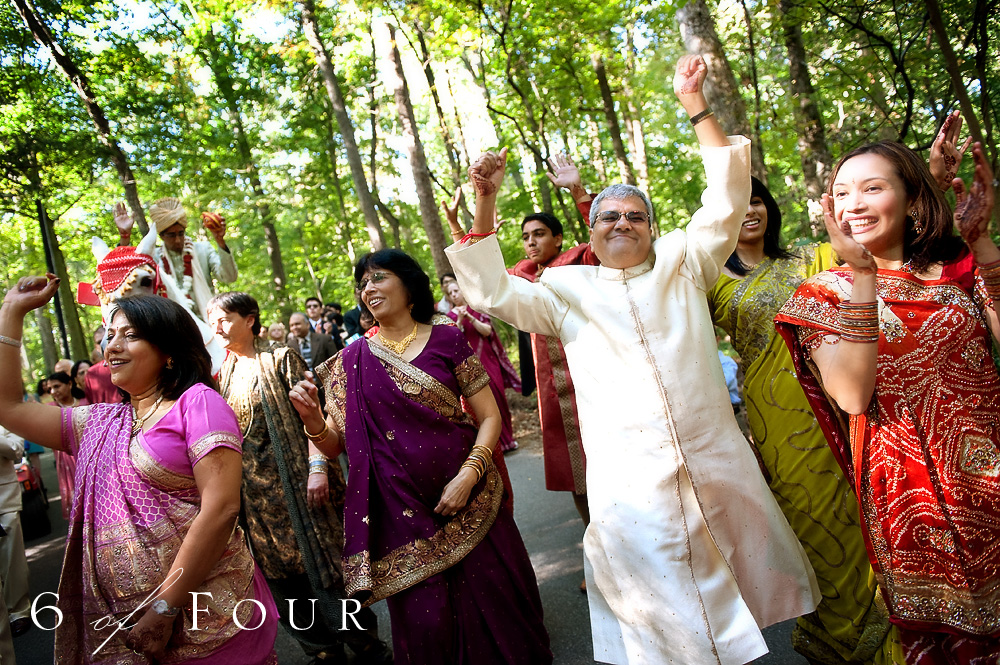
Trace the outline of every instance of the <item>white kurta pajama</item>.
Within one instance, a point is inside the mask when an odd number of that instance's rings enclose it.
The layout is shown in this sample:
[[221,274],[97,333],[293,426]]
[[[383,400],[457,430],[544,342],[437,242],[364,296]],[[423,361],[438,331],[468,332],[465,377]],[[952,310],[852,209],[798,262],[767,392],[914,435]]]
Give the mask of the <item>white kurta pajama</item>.
[[706,295],[736,243],[749,196],[749,142],[739,136],[731,147],[702,149],[708,180],[702,206],[684,231],[674,231],[656,241],[648,261],[627,270],[585,266],[550,267],[536,283],[507,276],[495,237],[467,247],[454,245],[446,250],[469,305],[529,332],[557,336],[562,341],[576,386],[582,437],[588,460],[587,479],[591,521],[583,540],[596,661],[611,663],[742,664],[768,652],[759,628],[813,611],[820,596],[811,567],[758,470],[757,463],[734,418],[720,365]]

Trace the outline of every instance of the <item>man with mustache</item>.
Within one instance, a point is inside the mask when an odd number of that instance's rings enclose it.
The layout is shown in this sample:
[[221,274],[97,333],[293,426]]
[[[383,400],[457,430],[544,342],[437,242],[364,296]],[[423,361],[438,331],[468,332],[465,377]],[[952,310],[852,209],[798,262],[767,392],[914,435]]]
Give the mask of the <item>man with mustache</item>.
[[472,233],[446,251],[470,304],[523,330],[561,339],[576,386],[581,433],[588,461],[587,482],[591,521],[584,538],[585,565],[596,661],[611,663],[743,664],[768,652],[759,628],[812,611],[820,595],[810,565],[762,477],[730,409],[705,294],[735,246],[750,190],[748,140],[727,137],[707,106],[702,90],[707,67],[700,56],[685,56],[678,64],[673,86],[700,140],[707,178],[702,207],[684,230],[674,231],[652,242],[652,204],[642,191],[630,185],[611,185],[595,198],[590,214],[591,244],[601,266],[563,266],[546,270],[535,283],[510,277],[504,269],[499,246],[491,234],[497,194],[504,173],[506,152],[484,154],[469,171],[478,196]]

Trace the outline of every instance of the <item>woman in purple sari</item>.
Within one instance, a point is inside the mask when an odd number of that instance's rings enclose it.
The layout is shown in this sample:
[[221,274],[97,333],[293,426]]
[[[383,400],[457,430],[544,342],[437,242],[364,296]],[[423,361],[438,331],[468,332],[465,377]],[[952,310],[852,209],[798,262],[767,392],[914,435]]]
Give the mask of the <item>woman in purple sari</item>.
[[501,414],[501,431],[498,444],[501,451],[506,452],[516,450],[518,445],[513,436],[512,417],[504,389],[509,388],[519,392],[521,388],[521,383],[516,370],[509,359],[488,315],[475,311],[467,305],[457,282],[453,281],[446,285],[446,296],[453,308],[446,315],[454,320],[463,332],[468,343],[480,360],[490,380],[490,387]]
[[57,603],[63,618],[56,629],[55,661],[60,664],[132,665],[192,663],[275,665],[276,607],[235,522],[240,508],[241,434],[232,411],[214,388],[210,360],[193,320],[183,308],[165,298],[150,296],[120,299],[109,316],[106,357],[114,383],[127,394],[126,402],[55,409],[21,401],[17,371],[24,315],[49,301],[58,287],[58,278],[24,277],[7,294],[0,312],[0,424],[44,446],[73,453],[77,461],[71,521]]
[[[397,250],[383,250],[363,257],[354,269],[363,308],[369,309],[379,324],[379,334],[349,346],[315,370],[326,391],[328,418],[324,421],[313,384],[301,382],[290,394],[314,443],[330,457],[347,448],[349,467],[345,512],[344,574],[347,594],[367,604],[385,598],[390,612],[396,664],[416,665],[518,663],[534,665],[552,662],[534,572],[509,508],[510,497],[495,463],[503,459],[495,449],[501,421],[485,370],[459,330],[449,325],[429,325],[435,309],[428,278],[412,258]],[[465,398],[479,426],[461,406]]]

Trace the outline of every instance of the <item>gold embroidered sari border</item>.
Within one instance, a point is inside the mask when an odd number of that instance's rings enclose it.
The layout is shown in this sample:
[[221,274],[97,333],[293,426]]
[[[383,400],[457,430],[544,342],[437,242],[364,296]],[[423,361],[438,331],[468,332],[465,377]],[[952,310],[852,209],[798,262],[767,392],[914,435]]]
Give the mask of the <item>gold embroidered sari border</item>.
[[129,456],[133,466],[136,471],[154,484],[166,490],[184,490],[196,488],[195,477],[172,471],[162,466],[141,444],[138,437],[132,437],[129,446]]
[[366,550],[346,557],[344,561],[345,586],[346,596],[351,597],[368,591],[371,595],[362,603],[366,606],[411,587],[457,564],[483,540],[492,526],[499,511],[503,494],[503,483],[499,473],[491,461],[485,480],[485,486],[468,505],[429,538],[415,540],[397,548],[382,558],[372,562],[370,552]]
[[378,359],[390,365],[406,377],[443,400],[450,406],[457,410],[461,409],[460,403],[455,394],[435,378],[377,344],[368,341],[369,348]]

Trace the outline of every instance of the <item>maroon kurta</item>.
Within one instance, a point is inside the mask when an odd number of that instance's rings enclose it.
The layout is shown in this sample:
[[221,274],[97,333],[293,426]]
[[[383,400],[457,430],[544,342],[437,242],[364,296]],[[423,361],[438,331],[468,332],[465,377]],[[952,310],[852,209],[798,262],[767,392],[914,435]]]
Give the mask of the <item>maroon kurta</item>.
[[[577,494],[586,494],[585,457],[580,438],[578,416],[574,385],[570,375],[563,346],[557,338],[531,334],[544,455],[546,488],[555,491],[572,491]],[[543,267],[526,259],[518,262],[508,273],[534,282],[544,268],[563,265],[599,265],[598,261],[589,244],[581,244],[558,255]]]

